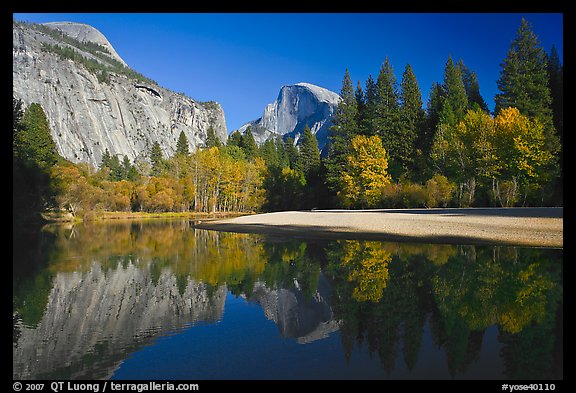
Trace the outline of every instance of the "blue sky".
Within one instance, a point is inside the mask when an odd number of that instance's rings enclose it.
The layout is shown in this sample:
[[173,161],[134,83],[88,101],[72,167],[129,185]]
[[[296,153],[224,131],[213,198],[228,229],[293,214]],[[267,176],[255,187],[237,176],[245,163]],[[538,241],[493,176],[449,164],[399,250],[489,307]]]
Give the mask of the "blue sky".
[[528,20],[547,53],[554,44],[563,62],[563,15],[559,13],[350,13],[233,13],[229,14],[111,13],[61,14],[42,13],[38,14],[14,14],[14,19],[32,22],[71,21],[91,24],[105,35],[122,58],[135,70],[156,81],[162,86],[200,101],[217,100],[224,109],[229,132],[261,116],[265,105],[274,101],[283,85],[306,81],[340,93],[344,71],[348,68],[355,86],[358,80],[364,85],[369,74],[376,78],[382,63],[387,56],[393,67],[399,84],[406,64],[412,65],[422,93],[425,106],[432,82],[442,82],[445,64],[449,54],[455,61],[461,58],[469,69],[477,72],[482,96],[492,110],[502,63],[523,17]]

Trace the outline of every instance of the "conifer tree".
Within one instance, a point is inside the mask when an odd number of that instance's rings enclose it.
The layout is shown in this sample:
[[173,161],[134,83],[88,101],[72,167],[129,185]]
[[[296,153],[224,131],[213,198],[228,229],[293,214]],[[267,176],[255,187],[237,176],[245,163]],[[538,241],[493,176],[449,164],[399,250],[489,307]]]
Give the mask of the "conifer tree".
[[555,127],[561,144],[563,140],[563,68],[556,48],[553,44],[548,60],[549,87],[551,95],[552,102],[551,106],[554,126]]
[[[501,65],[500,77],[497,82],[498,89],[502,92],[495,96],[496,103],[495,110],[497,115],[503,108],[516,107],[522,115],[537,119],[543,124],[547,150],[556,156],[560,148],[560,142],[554,126],[552,109],[552,99],[550,91],[547,59],[547,55],[540,45],[539,39],[533,31],[530,23],[522,17],[521,24],[504,60]],[[555,170],[556,165],[552,165],[550,171]]]
[[377,97],[377,90],[376,83],[371,75],[369,75],[366,81],[366,85],[364,97],[365,104],[364,113],[363,120],[364,118],[364,124],[361,124],[362,134],[370,136],[371,135],[375,135],[375,132],[372,126],[373,121],[375,117],[375,112]]
[[342,84],[340,95],[341,100],[333,116],[328,154],[325,164],[327,172],[326,180],[329,188],[334,192],[338,191],[340,174],[345,163],[345,158],[349,151],[351,138],[357,133],[358,129],[357,119],[358,113],[358,108],[353,86],[348,69],[346,69]]
[[[444,110],[448,111],[451,110],[454,116],[450,121],[457,121],[463,118],[468,108],[468,99],[462,73],[459,67],[455,65],[450,55],[446,63],[445,70],[443,88],[445,92],[445,99],[444,106],[446,103],[450,106]],[[448,115],[445,120],[448,120]]]
[[179,135],[179,136],[176,147],[176,154],[178,155],[187,156],[190,154],[189,149],[189,145],[188,140],[186,136],[182,130]]
[[401,125],[399,129],[399,146],[398,157],[401,161],[405,170],[411,169],[413,165],[413,161],[415,157],[416,141],[423,128],[424,115],[422,99],[421,93],[415,76],[410,64],[407,64],[402,78],[400,96],[400,103]]
[[372,122],[372,126],[378,136],[382,139],[382,143],[389,156],[389,163],[390,173],[394,179],[398,179],[403,172],[402,167],[402,146],[403,142],[400,133],[400,110],[396,79],[393,69],[387,56],[380,70],[376,83],[376,103],[374,107],[374,117]]
[[22,128],[13,142],[18,145],[17,150],[21,160],[36,166],[43,170],[47,169],[56,163],[58,156],[56,149],[56,145],[51,135],[49,125],[44,111],[41,105],[33,102],[24,112],[22,118]]
[[207,131],[206,147],[208,148],[213,147],[220,147],[222,146],[222,142],[220,140],[217,136],[213,127],[211,126],[210,126]]
[[465,88],[468,101],[468,109],[476,109],[478,108],[488,113],[488,107],[486,103],[480,94],[479,82],[475,71],[471,71],[468,67],[466,67],[462,59],[458,59],[457,66],[460,70]]
[[316,136],[311,131],[307,124],[298,144],[299,152],[296,164],[298,170],[302,172],[307,180],[312,176],[318,173],[320,166],[320,153],[318,148],[318,144]]
[[541,48],[539,40],[532,30],[531,24],[522,17],[520,26],[505,59],[501,64],[501,72],[497,84],[501,93],[497,94],[495,98],[496,103],[495,112],[498,113],[502,108],[517,107],[521,113],[532,118],[538,117],[543,124],[551,120],[551,97],[548,82],[547,62],[545,51]]
[[236,146],[241,147],[243,138],[242,134],[237,130],[234,130],[229,136],[227,142],[227,146]]
[[152,176],[159,176],[162,172],[164,168],[164,161],[161,146],[157,140],[152,146],[149,152],[150,161],[151,163],[151,172]]
[[242,141],[240,146],[244,151],[248,160],[250,160],[256,157],[258,153],[258,147],[253,136],[251,127],[249,126],[246,131],[242,138]]

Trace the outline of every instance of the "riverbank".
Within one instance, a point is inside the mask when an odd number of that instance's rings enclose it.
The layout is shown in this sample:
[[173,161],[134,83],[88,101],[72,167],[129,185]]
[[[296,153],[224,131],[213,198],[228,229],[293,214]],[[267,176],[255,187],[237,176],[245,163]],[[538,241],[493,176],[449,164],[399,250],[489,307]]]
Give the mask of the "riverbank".
[[156,213],[148,212],[92,211],[94,212],[85,212],[82,216],[75,216],[68,212],[44,212],[39,214],[39,220],[45,223],[58,223],[107,220],[121,220],[144,219],[160,219],[181,218],[194,220],[203,219],[216,219],[243,216],[250,213],[230,212],[158,212]]
[[301,237],[317,237],[425,242],[434,243],[487,244],[563,248],[563,208],[450,208],[446,209],[396,209],[296,211],[278,212],[204,221],[197,224],[197,228],[223,231],[287,235]]

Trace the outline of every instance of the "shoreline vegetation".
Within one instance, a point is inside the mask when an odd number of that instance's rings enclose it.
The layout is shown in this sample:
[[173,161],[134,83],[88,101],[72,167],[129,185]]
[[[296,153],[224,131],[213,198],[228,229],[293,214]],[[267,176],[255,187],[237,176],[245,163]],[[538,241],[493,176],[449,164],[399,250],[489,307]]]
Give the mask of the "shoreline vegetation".
[[50,223],[90,222],[93,221],[136,219],[170,219],[175,218],[198,219],[221,219],[237,217],[243,215],[249,215],[255,213],[245,212],[136,212],[114,211],[93,211],[85,213],[82,217],[72,215],[70,212],[62,212],[49,211],[40,213],[41,222]]

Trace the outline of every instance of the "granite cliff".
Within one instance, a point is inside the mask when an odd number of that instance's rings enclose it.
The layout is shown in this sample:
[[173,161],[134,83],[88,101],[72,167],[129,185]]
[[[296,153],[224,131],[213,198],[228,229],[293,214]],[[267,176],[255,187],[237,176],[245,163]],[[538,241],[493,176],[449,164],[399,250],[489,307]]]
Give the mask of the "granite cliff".
[[59,154],[74,162],[85,162],[98,165],[105,149],[121,158],[125,155],[133,161],[144,158],[154,142],[159,142],[166,158],[174,153],[181,130],[186,136],[192,150],[205,143],[208,129],[212,127],[223,142],[228,138],[223,108],[217,102],[201,102],[161,87],[155,82],[130,69],[101,32],[89,25],[67,22],[50,23],[41,25],[13,22],[13,96],[23,101],[25,105],[35,102],[41,104],[48,118]]
[[333,115],[340,100],[339,95],[327,89],[308,83],[298,83],[293,85],[288,85],[282,87],[276,100],[272,103],[267,105],[261,118],[251,121],[240,127],[239,131],[245,133],[249,126],[256,142],[260,145],[270,137],[292,137],[296,143],[307,124],[318,140],[320,150],[327,144]]

